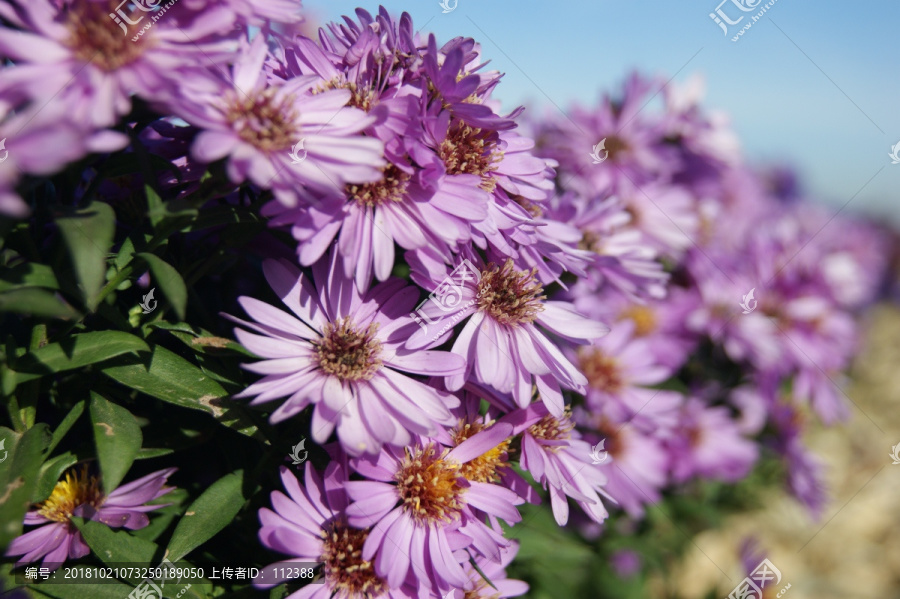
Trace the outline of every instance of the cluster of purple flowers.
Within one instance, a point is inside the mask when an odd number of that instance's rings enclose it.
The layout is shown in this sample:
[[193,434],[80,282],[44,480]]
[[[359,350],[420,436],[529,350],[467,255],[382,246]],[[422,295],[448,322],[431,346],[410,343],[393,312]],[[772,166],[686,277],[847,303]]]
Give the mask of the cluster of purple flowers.
[[[278,402],[269,419],[275,424],[311,413],[310,437],[328,450],[332,463],[321,473],[307,463],[301,481],[287,468],[261,517],[260,542],[295,562],[321,562],[324,584],[304,587],[292,599],[387,597],[507,597],[525,594],[527,585],[504,575],[518,548],[503,531],[521,520],[518,506],[547,499],[558,524],[567,524],[576,505],[580,525],[602,525],[612,508],[638,519],[666,490],[696,478],[737,482],[769,448],[786,459],[790,487],[814,512],[823,505],[820,466],[801,444],[800,416],[807,406],[828,424],[848,414],[838,382],[857,346],[855,312],[874,299],[884,266],[878,230],[807,204],[744,165],[726,120],[701,110],[696,80],[682,87],[633,76],[620,97],[527,122],[519,109],[503,116],[491,96],[502,75],[487,69],[477,41],[458,37],[444,44],[416,32],[409,16],[364,12],[319,30],[316,40],[297,32],[295,2],[180,0],[135,43],[109,22],[110,2],[11,1],[0,12],[15,28],[0,28],[0,52],[13,60],[0,83],[0,137],[8,136],[9,161],[0,164],[0,211],[27,214],[19,177],[51,173],[91,152],[110,152],[127,146],[127,136],[110,130],[130,109],[135,95],[165,117],[134,133],[183,170],[178,194],[195,191],[205,165],[221,161],[231,183],[269,196],[261,214],[295,239],[296,259],[270,258],[264,262],[264,276],[284,307],[241,296],[247,320],[231,315],[238,341],[260,359],[245,366],[261,377],[239,395],[258,407]],[[36,558],[33,539],[24,536],[15,551]],[[662,107],[644,107],[659,88]],[[48,88],[65,90],[47,102]]]

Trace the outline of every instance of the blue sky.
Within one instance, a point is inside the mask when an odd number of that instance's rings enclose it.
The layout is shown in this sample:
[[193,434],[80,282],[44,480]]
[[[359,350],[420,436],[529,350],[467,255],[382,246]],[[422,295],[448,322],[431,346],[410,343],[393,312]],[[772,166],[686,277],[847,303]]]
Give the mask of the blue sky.
[[[741,140],[744,156],[752,163],[781,163],[797,167],[807,192],[829,205],[888,217],[900,224],[900,164],[892,165],[888,153],[900,137],[900,1],[872,0],[862,3],[823,1],[778,0],[735,44],[730,38],[749,18],[731,28],[727,37],[709,16],[721,0],[552,2],[529,0],[459,0],[455,10],[444,15],[438,0],[399,0],[382,2],[392,13],[409,12],[417,29],[435,33],[440,43],[460,34],[481,41],[484,55],[506,76],[494,94],[508,110],[522,103],[538,114],[546,106],[564,108],[573,101],[592,103],[606,90],[617,90],[631,68],[681,81],[696,72],[705,75],[707,92],[705,107],[727,111]],[[379,3],[338,0],[304,0],[305,8],[320,19],[331,20],[362,6],[374,13]],[[744,14],[729,1],[721,9],[733,20]]]

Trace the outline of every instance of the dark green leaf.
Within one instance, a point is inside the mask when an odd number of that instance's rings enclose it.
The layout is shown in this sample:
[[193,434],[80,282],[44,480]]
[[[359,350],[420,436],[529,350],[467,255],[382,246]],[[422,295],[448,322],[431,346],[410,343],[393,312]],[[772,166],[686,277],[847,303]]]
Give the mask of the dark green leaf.
[[73,524],[78,528],[86,542],[101,561],[108,564],[120,564],[127,563],[132,564],[136,567],[151,565],[158,548],[156,544],[150,541],[136,537],[125,531],[114,531],[108,526],[98,521],[89,520],[85,521],[81,518],[72,518]]
[[0,292],[16,288],[39,287],[51,289],[58,289],[58,283],[55,275],[51,267],[43,264],[28,262],[16,266],[11,268],[4,269],[0,282]]
[[172,453],[175,451],[173,449],[165,448],[143,448],[139,450],[139,451],[135,459],[147,459],[164,456]]
[[53,489],[63,473],[77,462],[77,456],[69,451],[45,462],[41,467],[39,480],[37,485],[31,498],[32,503],[36,503],[44,500],[52,493]]
[[53,432],[51,443],[47,450],[48,454],[52,452],[58,444],[71,428],[84,411],[85,401],[82,400],[74,404],[62,421]]
[[51,373],[69,370],[100,362],[126,353],[138,351],[148,351],[149,347],[143,340],[131,334],[119,331],[97,331],[74,335],[58,343],[52,343],[24,355],[15,362],[14,369],[18,372],[17,381],[21,383]]
[[13,289],[0,293],[0,312],[9,312],[47,318],[73,319],[80,314],[71,306],[51,291],[35,287]]
[[90,410],[96,448],[101,470],[104,491],[108,494],[116,488],[130,468],[142,444],[142,434],[136,419],[128,410],[109,401],[92,391]]
[[19,436],[9,429],[0,427],[0,441],[4,447],[0,451],[0,459],[4,460],[0,469],[0,524],[0,547],[4,547],[15,537],[21,534],[24,515],[29,505],[40,476],[40,468],[45,447],[49,444],[51,435],[47,424],[40,423]]
[[161,346],[154,346],[150,356],[141,358],[125,357],[116,358],[111,365],[102,369],[103,373],[126,386],[167,402],[187,408],[204,411],[213,415],[219,422],[248,436],[253,436],[258,430],[243,414],[241,406],[226,399],[227,392],[219,383],[212,379],[196,366],[172,352]]
[[[129,594],[133,589],[129,584],[108,581],[100,584],[61,584],[63,583],[29,585],[28,588],[35,593],[39,593],[41,597],[49,597],[53,599],[127,599]],[[86,570],[92,570],[95,577],[99,579],[100,575],[96,568],[88,566],[81,566]],[[60,569],[54,573],[58,580],[64,576],[64,570]],[[85,578],[88,574],[82,574]]]
[[100,290],[105,280],[106,266],[106,258],[112,244],[115,230],[115,213],[109,205],[101,202],[93,202],[84,208],[72,211],[65,216],[59,217],[56,221],[67,247],[81,290],[85,305],[92,311],[96,308]]
[[154,254],[141,252],[134,255],[140,258],[148,265],[152,278],[151,286],[158,285],[167,300],[173,307],[179,319],[183,320],[185,316],[187,299],[187,289],[181,276],[175,268]]
[[178,523],[167,548],[168,557],[172,561],[177,561],[202,544],[210,539],[231,522],[247,499],[241,494],[244,478],[242,469],[225,476],[214,483],[196,500],[192,503]]

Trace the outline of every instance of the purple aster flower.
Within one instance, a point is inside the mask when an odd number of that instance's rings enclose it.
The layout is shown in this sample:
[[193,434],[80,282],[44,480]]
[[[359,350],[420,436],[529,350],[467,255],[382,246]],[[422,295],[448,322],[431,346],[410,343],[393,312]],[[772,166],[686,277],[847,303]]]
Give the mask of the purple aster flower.
[[[124,148],[128,142],[126,135],[111,131],[89,132],[68,117],[68,108],[56,100],[41,108],[29,108],[0,120],[0,139],[4,139],[3,160],[0,164],[0,215],[19,217],[27,215],[30,209],[15,191],[14,187],[22,173],[40,176],[51,175],[73,162],[92,152],[108,152]],[[4,74],[8,69],[0,71]]]
[[724,407],[709,407],[699,398],[690,398],[683,404],[681,421],[674,436],[667,440],[667,452],[669,456],[672,477],[675,482],[681,483],[695,476],[732,482],[739,480],[747,474],[758,458],[758,446],[741,435],[737,422],[730,417],[729,410]]
[[443,599],[501,599],[523,595],[529,590],[529,585],[522,581],[507,578],[505,568],[512,562],[518,551],[520,545],[516,542],[511,542],[509,546],[502,549],[499,561],[488,560],[482,557],[476,557],[475,561],[484,577],[469,562],[463,566],[470,581],[461,589],[457,589],[450,593],[443,595]]
[[515,434],[522,433],[520,466],[529,472],[540,485],[549,492],[553,514],[558,524],[563,527],[569,520],[569,509],[567,497],[571,497],[592,520],[601,524],[609,515],[601,500],[601,495],[614,502],[604,488],[607,478],[592,462],[590,445],[573,432],[575,424],[570,418],[567,410],[560,418],[550,414],[545,405],[534,403],[508,415],[502,421],[513,425]]
[[219,17],[226,28],[233,28],[234,23],[238,22],[255,26],[262,26],[269,22],[284,24],[296,23],[302,20],[300,0],[179,0],[171,9],[180,24],[189,19],[200,19],[204,14],[208,15],[213,8],[218,9],[231,16],[230,20]]
[[641,302],[645,298],[664,298],[669,275],[664,270],[657,251],[644,237],[640,231],[628,226],[632,218],[618,198],[612,197],[601,200],[591,195],[589,200],[570,192],[561,195],[551,216],[558,220],[569,223],[583,234],[578,246],[592,253],[593,257],[585,279],[592,289],[600,289],[605,285],[611,285],[629,297]]
[[447,44],[438,52],[434,35],[430,35],[427,50],[424,54],[424,71],[429,79],[435,100],[448,109],[452,115],[470,127],[478,129],[488,129],[496,131],[512,129],[517,126],[515,119],[525,108],[520,107],[505,117],[498,117],[490,107],[483,104],[487,95],[496,84],[500,77],[483,77],[475,72],[484,65],[478,65],[478,45],[470,38],[457,38]]
[[[458,310],[454,310],[452,323],[467,319],[451,350],[467,360],[466,370],[445,379],[449,390],[460,390],[471,373],[478,382],[490,385],[502,393],[512,393],[520,408],[530,404],[535,383],[552,415],[562,416],[563,400],[559,385],[580,391],[588,381],[548,337],[547,333],[578,343],[592,342],[609,332],[607,326],[581,316],[569,302],[546,300],[540,283],[535,280],[535,270],[521,271],[510,258],[501,266],[491,264],[478,266],[479,260],[473,255],[474,262],[461,263],[454,272],[465,272],[464,281],[454,281],[454,293],[458,294]],[[433,289],[447,279],[448,271],[442,261],[426,250],[406,253],[414,281]],[[434,342],[436,329],[447,324],[438,319],[436,324],[426,325],[409,340],[408,347],[424,347]],[[427,316],[429,323],[447,314],[446,307],[435,301],[427,301],[418,312]],[[479,272],[467,272],[472,266]]]
[[620,195],[626,210],[631,216],[628,226],[640,230],[646,242],[663,255],[677,259],[695,243],[700,222],[697,201],[685,188],[669,184],[652,183],[638,188],[623,184]]
[[[116,14],[120,3],[114,0],[74,2],[60,9],[50,0],[12,0],[0,6],[0,15],[20,29],[0,28],[0,53],[16,62],[16,67],[0,86],[0,91],[12,90],[25,95],[42,105],[58,93],[55,100],[66,106],[73,121],[99,127],[111,126],[131,108],[131,94],[137,93],[148,99],[166,99],[174,92],[181,78],[211,61],[218,64],[229,58],[235,46],[233,41],[210,35],[210,25],[217,21],[218,9],[212,9],[205,14],[205,19],[179,28],[173,27],[161,19],[145,32],[136,26],[131,32],[121,18],[119,28],[109,15]],[[149,14],[137,10],[127,17],[144,26],[151,18]],[[132,39],[139,30],[143,34],[137,42]]]
[[[174,100],[171,107],[177,116],[202,129],[192,148],[192,157],[203,162],[211,162],[228,157],[227,173],[233,182],[240,183],[247,179],[260,187],[271,190],[276,199],[289,207],[312,198],[311,192],[327,194],[340,191],[346,183],[359,184],[378,180],[381,176],[383,145],[376,139],[359,134],[375,120],[363,112],[347,105],[351,95],[349,90],[330,90],[312,93],[318,77],[299,77],[283,81],[267,76],[263,64],[267,56],[265,36],[261,34],[244,47],[234,65],[232,79],[210,73],[184,82],[181,95]],[[295,159],[299,150],[294,150],[302,140],[303,159]]]
[[177,468],[171,468],[158,471],[126,484],[105,495],[97,477],[89,476],[85,465],[80,471],[69,471],[64,479],[59,481],[48,498],[26,513],[24,524],[38,527],[13,540],[6,552],[6,556],[20,556],[16,565],[35,562],[43,557],[43,566],[58,568],[67,558],[76,559],[86,555],[91,551],[70,519],[74,516],[102,522],[111,527],[122,527],[134,530],[145,527],[150,523],[146,513],[166,506],[163,504],[145,505],[173,490],[164,486],[168,478]]
[[663,440],[670,436],[675,423],[672,419],[672,415],[683,400],[679,394],[668,391],[660,391],[637,415],[620,403],[613,401],[593,405],[590,411],[582,408],[576,410],[574,418],[584,432],[584,439],[593,448],[606,453],[606,459],[596,467],[608,478],[604,490],[631,518],[638,519],[643,518],[645,505],[655,503],[661,499],[661,491],[668,481],[668,461]]
[[[568,187],[586,196],[592,196],[598,193],[616,193],[624,186],[643,185],[654,180],[667,180],[678,164],[677,153],[665,144],[665,129],[661,121],[649,122],[641,113],[654,82],[633,74],[626,83],[623,96],[619,99],[605,97],[598,107],[589,110],[576,105],[564,119],[554,114],[536,125],[542,155],[557,160],[563,180],[569,180]],[[604,161],[598,163],[592,156],[592,149],[605,139],[604,146],[597,151]]]
[[285,466],[280,469],[282,481],[287,494],[274,490],[270,496],[273,509],[263,508],[258,512],[261,525],[259,536],[261,543],[268,548],[292,557],[263,568],[261,577],[254,584],[255,588],[268,589],[284,581],[279,575],[279,570],[291,567],[298,563],[321,563],[322,584],[308,585],[290,595],[288,599],[329,599],[336,597],[347,599],[375,598],[384,599],[412,599],[416,595],[402,589],[390,588],[383,577],[376,573],[372,561],[363,559],[362,550],[372,530],[354,528],[348,525],[345,513],[348,501],[345,489],[346,471],[336,462],[331,463],[321,477],[307,461],[303,486]]
[[[500,463],[502,452],[495,449],[508,441],[513,429],[509,424],[498,423],[474,434],[450,450],[433,441],[423,440],[402,451],[387,449],[377,456],[367,456],[351,461],[352,468],[369,480],[348,482],[345,486],[352,502],[347,511],[350,524],[360,528],[373,528],[363,547],[362,558],[374,561],[376,573],[385,577],[391,586],[399,586],[410,573],[415,573],[421,586],[435,590],[440,594],[450,588],[464,588],[470,581],[460,563],[477,554],[499,561],[501,548],[509,545],[495,520],[499,517],[511,525],[521,519],[515,506],[524,502],[513,491],[493,483],[496,474],[487,470],[488,463]],[[495,526],[488,527],[481,518],[491,519]],[[489,455],[470,468],[470,462]]]
[[632,321],[634,338],[645,340],[657,363],[674,370],[678,369],[686,360],[698,341],[698,336],[687,329],[684,319],[699,306],[699,297],[694,289],[670,286],[665,300],[648,299],[642,302],[636,302],[614,289],[597,293],[589,285],[580,281],[572,286],[569,296],[578,310],[587,316],[603,322],[616,323],[623,321]]
[[771,410],[771,420],[776,431],[775,449],[782,455],[787,468],[788,488],[792,495],[806,507],[813,518],[820,519],[829,499],[827,484],[824,478],[825,464],[803,446],[802,437],[804,420],[802,414],[793,406],[783,403],[774,404]]
[[628,414],[622,421],[638,418],[635,423],[653,428],[657,423],[675,418],[672,411],[678,403],[676,395],[649,388],[664,382],[674,373],[675,369],[664,365],[655,358],[648,339],[636,338],[634,334],[636,326],[632,320],[617,322],[608,335],[591,346],[580,347],[575,353],[580,370],[587,379],[586,405],[589,409],[599,411],[607,404],[615,404]]
[[238,340],[248,349],[265,360],[244,366],[250,371],[266,376],[239,394],[239,398],[254,396],[253,405],[287,397],[286,401],[271,414],[271,422],[281,422],[313,404],[312,435],[317,443],[324,443],[335,429],[345,450],[352,455],[378,452],[383,444],[406,446],[413,440],[411,434],[434,434],[439,425],[453,422],[449,409],[457,400],[403,373],[450,377],[464,371],[464,359],[447,352],[406,350],[402,347],[415,325],[408,315],[418,299],[418,290],[394,277],[362,295],[350,279],[343,277],[343,266],[336,252],[314,266],[312,280],[287,261],[266,261],[263,266],[267,281],[291,313],[246,296],[238,300],[255,323],[227,316],[253,332],[235,329]]

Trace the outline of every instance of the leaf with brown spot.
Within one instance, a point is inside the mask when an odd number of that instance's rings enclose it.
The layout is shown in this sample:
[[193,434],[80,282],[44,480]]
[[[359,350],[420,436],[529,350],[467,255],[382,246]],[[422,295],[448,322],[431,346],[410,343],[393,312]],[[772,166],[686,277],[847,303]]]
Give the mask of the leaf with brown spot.
[[95,445],[102,475],[103,487],[106,493],[110,493],[117,487],[130,468],[142,445],[142,434],[136,419],[127,409],[109,401],[95,392],[91,392],[90,414],[93,425]]

